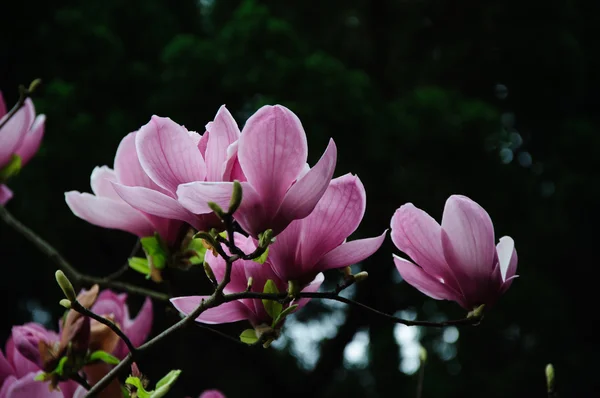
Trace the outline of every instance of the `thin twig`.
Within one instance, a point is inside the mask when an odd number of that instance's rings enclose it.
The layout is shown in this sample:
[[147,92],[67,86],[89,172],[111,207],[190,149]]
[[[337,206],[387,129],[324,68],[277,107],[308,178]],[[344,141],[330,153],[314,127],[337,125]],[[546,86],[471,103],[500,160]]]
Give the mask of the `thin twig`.
[[71,304],[71,309],[85,316],[87,316],[107,326],[122,339],[127,346],[130,352],[135,356],[136,348],[127,336],[119,327],[109,320],[103,317],[96,314],[90,310],[81,305],[78,301],[72,301]]
[[71,379],[73,380],[82,386],[87,390],[89,390],[92,388],[91,387],[85,378],[83,377],[78,373],[73,373],[75,374],[71,375]]
[[81,273],[68,263],[60,253],[47,242],[18,220],[4,207],[0,205],[0,218],[8,225],[14,229],[31,242],[43,253],[48,257],[72,280],[79,283],[97,284],[103,287],[116,289],[139,295],[146,296],[163,301],[169,300],[169,295],[123,282],[107,280],[106,278],[90,276]]

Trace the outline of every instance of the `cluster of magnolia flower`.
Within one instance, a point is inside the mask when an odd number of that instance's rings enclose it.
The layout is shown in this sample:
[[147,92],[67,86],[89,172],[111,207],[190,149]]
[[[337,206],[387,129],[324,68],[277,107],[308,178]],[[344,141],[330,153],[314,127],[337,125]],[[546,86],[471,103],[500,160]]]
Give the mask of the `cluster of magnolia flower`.
[[[95,168],[91,175],[92,193],[66,192],[66,202],[76,216],[101,227],[127,231],[140,237],[147,258],[130,258],[131,267],[158,282],[162,280],[162,269],[168,266],[185,268],[201,263],[215,283],[222,281],[228,264],[225,258],[234,250],[244,253],[262,252],[259,257],[240,256],[231,268],[231,280],[225,287],[224,293],[253,292],[316,292],[324,280],[323,271],[340,268],[348,275],[350,266],[365,260],[381,247],[388,230],[375,237],[346,241],[358,227],[365,213],[366,195],[363,184],[357,176],[348,173],[333,179],[338,150],[332,139],[318,162],[311,168],[307,163],[308,149],[306,136],[299,118],[287,108],[277,105],[262,107],[245,122],[242,132],[228,110],[223,105],[203,134],[188,130],[170,119],[156,116],[138,130],[125,136],[118,147],[112,169],[106,166]],[[446,202],[441,225],[426,213],[409,203],[398,208],[391,218],[391,237],[394,244],[413,261],[394,255],[393,262],[404,280],[433,299],[453,300],[469,311],[494,304],[515,278],[517,257],[512,238],[503,236],[496,245],[492,220],[483,208],[465,196],[453,195]],[[247,299],[226,302],[203,312],[196,321],[213,324],[249,320],[255,332],[249,340],[255,339],[266,328],[279,330],[283,324],[283,316],[306,305],[308,297],[283,304]],[[4,182],[16,158],[24,163],[32,150],[27,137],[39,137],[43,118],[31,126],[32,117],[13,118],[0,130],[0,182]],[[220,215],[236,195],[236,186],[242,189],[233,217],[235,231],[223,234],[224,224]],[[171,302],[183,315],[192,312],[207,296],[172,297]],[[223,246],[225,255],[206,242],[223,241],[233,236],[234,243]],[[4,139],[21,135],[20,139],[12,139],[10,151],[5,149]],[[29,102],[19,113],[33,112]]]

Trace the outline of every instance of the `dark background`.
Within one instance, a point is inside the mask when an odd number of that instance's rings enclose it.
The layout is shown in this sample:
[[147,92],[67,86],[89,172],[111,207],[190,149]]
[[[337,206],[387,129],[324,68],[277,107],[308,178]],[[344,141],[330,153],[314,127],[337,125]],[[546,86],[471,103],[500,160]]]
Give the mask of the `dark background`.
[[[89,191],[89,174],[95,165],[111,165],[120,138],[147,122],[152,114],[168,116],[192,130],[202,132],[221,104],[226,104],[240,124],[262,104],[283,103],[299,115],[308,134],[311,165],[319,158],[331,136],[340,151],[336,175],[352,172],[360,175],[368,194],[367,214],[355,237],[373,236],[386,228],[395,209],[409,200],[439,219],[446,199],[452,193],[463,193],[480,203],[492,216],[497,236],[513,236],[519,255],[518,280],[479,327],[463,327],[453,348],[441,343],[442,330],[420,330],[421,342],[429,351],[423,397],[545,397],[544,365],[554,362],[559,389],[564,397],[592,397],[600,387],[597,291],[597,205],[600,199],[597,99],[600,87],[598,35],[600,3],[580,0],[480,1],[379,0],[341,1],[73,0],[3,3],[0,21],[0,85],[9,105],[17,100],[17,85],[41,77],[45,83],[35,97],[36,108],[47,115],[46,136],[39,154],[10,184],[16,195],[7,208],[59,249],[77,268],[103,276],[121,267],[136,239],[128,234],[94,227],[73,216],[64,202],[63,191]],[[172,396],[197,395],[203,388],[218,387],[230,397],[254,396],[319,397],[414,397],[417,376],[399,371],[400,353],[390,323],[351,308],[334,338],[321,341],[321,352],[314,370],[306,370],[287,350],[252,350],[194,326],[151,352],[139,366],[155,380],[171,368],[184,369]],[[53,280],[54,265],[5,225],[0,225],[1,293],[3,308],[0,338],[4,341],[12,326],[52,312],[51,328],[60,314],[60,293]],[[388,239],[379,252],[363,264],[371,277],[357,289],[356,298],[383,311],[414,310],[420,319],[460,318],[465,314],[454,302],[434,302],[396,278],[391,255],[398,252]],[[370,342],[363,366],[344,366],[344,349],[358,330],[368,330]],[[173,275],[181,293],[205,293],[210,289],[199,271],[192,275]],[[176,314],[157,303],[155,334],[177,319]],[[334,317],[329,308],[314,302],[296,320]],[[247,325],[233,324],[218,329],[235,336]],[[124,279],[143,284],[141,276],[129,272]]]

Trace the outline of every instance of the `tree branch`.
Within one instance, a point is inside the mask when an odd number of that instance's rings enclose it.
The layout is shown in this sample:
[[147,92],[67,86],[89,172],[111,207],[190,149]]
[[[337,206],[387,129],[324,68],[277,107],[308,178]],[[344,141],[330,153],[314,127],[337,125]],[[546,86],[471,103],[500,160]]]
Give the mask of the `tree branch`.
[[31,242],[43,253],[55,263],[69,278],[77,283],[97,284],[103,287],[116,289],[130,293],[149,297],[166,302],[170,297],[166,294],[127,283],[116,281],[112,281],[106,278],[90,276],[81,273],[65,260],[60,253],[47,242],[18,220],[4,207],[0,205],[0,218],[7,224]]

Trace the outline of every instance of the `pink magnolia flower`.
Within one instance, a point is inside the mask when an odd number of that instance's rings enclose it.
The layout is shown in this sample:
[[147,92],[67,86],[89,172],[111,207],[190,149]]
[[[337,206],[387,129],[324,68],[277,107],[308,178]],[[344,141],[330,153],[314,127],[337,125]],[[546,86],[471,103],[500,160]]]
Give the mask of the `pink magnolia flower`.
[[86,391],[83,387],[79,387],[74,381],[68,382],[73,391],[67,391],[62,385],[60,390],[51,391],[48,387],[47,383],[36,381],[35,378],[39,372],[31,372],[19,378],[13,375],[8,376],[1,385],[0,392],[0,398],[81,398],[85,396]]
[[205,390],[204,393],[203,391],[199,397],[200,398],[226,398],[224,394],[218,390],[214,389],[212,390]]
[[346,238],[356,230],[364,215],[366,206],[366,196],[363,184],[357,176],[347,174],[331,180],[327,189],[310,215],[300,220],[293,221],[277,238],[275,243],[270,246],[268,260],[276,274],[284,281],[296,280],[303,284],[312,280],[317,273],[330,269],[345,267],[361,261],[373,254],[381,245],[385,237],[386,231],[377,237],[346,242]]
[[[177,219],[172,219],[168,217],[160,217],[137,210],[123,200],[114,189],[113,183],[145,189],[167,197],[165,191],[153,182],[143,170],[135,148],[136,133],[134,132],[123,138],[117,150],[114,163],[114,170],[106,166],[96,167],[93,171],[91,177],[91,186],[94,194],[82,193],[75,191],[65,192],[65,199],[72,212],[80,218],[100,227],[117,229],[132,233],[140,237],[151,236],[157,231],[162,238],[171,243],[176,239],[183,223]],[[180,209],[181,207],[174,198],[171,203]]]
[[[150,122],[140,129],[136,138],[136,148],[142,169],[161,190],[151,189],[141,186],[128,186],[118,183],[114,183],[115,190],[125,201],[135,208],[146,213],[165,218],[182,220],[199,230],[207,230],[220,224],[219,220],[215,217],[206,200],[201,208],[192,213],[177,201],[176,192],[179,185],[197,181],[230,181],[231,176],[244,179],[237,165],[237,153],[234,144],[239,136],[239,131],[232,117],[223,105],[216,116],[215,120],[207,125],[207,132],[202,136],[195,132],[191,132],[169,119],[153,116]],[[216,199],[218,203],[226,205],[230,199],[230,194]]]
[[38,115],[36,118],[35,109],[33,103],[29,98],[25,100],[24,104],[14,116],[4,124],[8,117],[6,105],[0,91],[0,125],[5,124],[0,128],[0,205],[6,204],[13,196],[12,192],[6,185],[2,184],[2,169],[6,167],[13,159],[16,154],[20,159],[20,166],[23,167],[32,158],[39,148],[44,133],[45,119],[45,115]]
[[[206,310],[195,321],[210,324],[215,324],[235,322],[247,319],[254,327],[264,324],[271,324],[273,320],[267,313],[261,300],[249,299],[243,299],[222,304],[217,307]],[[230,283],[225,287],[225,293],[233,293],[246,291],[248,278],[253,277],[252,292],[262,292],[266,282],[272,280],[280,292],[285,292],[287,288],[287,282],[279,278],[272,269],[268,261],[264,264],[260,264],[254,261],[238,260],[233,264]],[[171,299],[172,304],[183,314],[187,314],[193,311],[203,299],[207,299],[210,296],[190,296],[186,297],[179,297]],[[225,272],[225,262],[222,257],[213,255],[209,250],[205,255],[205,260],[211,267],[218,281],[222,280]],[[249,253],[255,250],[256,246],[253,239],[236,233],[235,242],[239,248]],[[303,291],[316,292],[324,279],[323,274],[319,274]],[[309,299],[301,299],[297,304],[301,307],[307,303]]]
[[395,245],[412,259],[414,263],[395,255],[394,262],[404,280],[425,294],[435,299],[454,300],[467,310],[471,310],[482,304],[491,305],[508,289],[516,276],[517,256],[513,239],[507,236],[501,238],[496,246],[493,225],[487,212],[479,205],[465,196],[453,195],[446,201],[441,226],[428,214],[409,203],[402,206],[397,210],[391,220],[392,238]]
[[[262,107],[248,119],[238,141],[228,147],[228,157],[233,160],[229,166],[238,173],[230,177],[242,176],[246,181],[242,182],[243,192],[242,204],[234,216],[243,229],[255,237],[266,230],[271,228],[276,235],[284,230],[292,221],[308,216],[324,193],[333,175],[337,153],[335,143],[331,140],[324,154],[312,169],[306,164],[308,152],[306,135],[298,117],[288,109],[279,105]],[[177,195],[181,204],[196,215],[206,212],[208,200],[226,207],[232,192],[232,183],[211,183],[198,181],[180,185],[177,190]],[[237,149],[238,169],[234,160]]]

